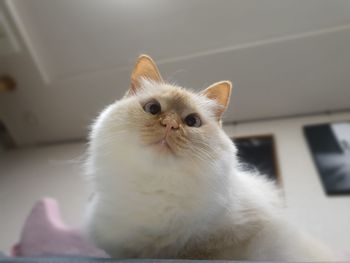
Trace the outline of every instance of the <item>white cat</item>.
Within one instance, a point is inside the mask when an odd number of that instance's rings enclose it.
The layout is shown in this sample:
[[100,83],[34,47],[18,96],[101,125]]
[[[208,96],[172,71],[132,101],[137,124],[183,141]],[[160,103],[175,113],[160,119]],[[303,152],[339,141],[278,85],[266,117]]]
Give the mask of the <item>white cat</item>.
[[95,196],[88,205],[86,221],[89,235],[96,244],[115,258],[171,258],[306,261],[334,260],[330,250],[300,231],[285,219],[279,193],[274,184],[263,177],[240,169],[236,156],[236,148],[230,139],[223,131],[220,124],[221,117],[228,104],[231,92],[231,82],[225,81],[216,83],[200,93],[195,93],[176,86],[164,83],[156,65],[150,57],[144,55],[139,58],[131,77],[131,87],[124,98],[107,107],[97,119],[92,128],[87,164],[87,170]]

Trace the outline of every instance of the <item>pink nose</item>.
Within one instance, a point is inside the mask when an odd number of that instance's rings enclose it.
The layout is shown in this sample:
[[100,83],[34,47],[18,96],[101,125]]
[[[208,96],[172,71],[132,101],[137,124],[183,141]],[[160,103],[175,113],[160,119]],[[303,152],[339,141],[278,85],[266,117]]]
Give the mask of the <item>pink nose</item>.
[[175,117],[175,116],[171,115],[173,116],[167,115],[166,117],[161,120],[161,124],[167,128],[167,130],[174,130],[179,128],[179,125]]

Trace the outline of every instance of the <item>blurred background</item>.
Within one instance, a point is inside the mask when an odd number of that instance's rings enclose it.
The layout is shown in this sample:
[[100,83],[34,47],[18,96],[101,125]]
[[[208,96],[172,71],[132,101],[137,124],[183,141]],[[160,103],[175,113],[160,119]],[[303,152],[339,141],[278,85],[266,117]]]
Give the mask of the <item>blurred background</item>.
[[[224,117],[224,128],[231,137],[250,139],[241,143],[242,147],[259,146],[259,138],[270,136],[269,151],[259,151],[261,156],[272,155],[275,174],[283,192],[288,213],[295,221],[314,235],[339,250],[350,250],[350,184],[344,183],[350,181],[350,129],[346,128],[350,119],[350,0],[101,0],[0,0],[0,224],[0,251],[7,251],[16,242],[25,219],[35,201],[47,195],[59,200],[63,218],[69,225],[80,226],[87,195],[86,185],[82,176],[81,162],[86,146],[86,138],[90,123],[104,107],[122,96],[129,86],[130,72],[138,55],[145,53],[151,55],[157,63],[165,79],[195,90],[200,90],[217,81],[231,79],[235,83],[230,106]],[[320,169],[317,156],[308,140],[315,135],[304,136],[305,126],[330,125],[328,136],[317,137],[324,142],[331,141],[349,147],[337,148],[346,167],[337,181],[343,190],[328,191],[328,181],[323,179],[333,175]],[[342,123],[346,126],[339,137],[329,123]]]

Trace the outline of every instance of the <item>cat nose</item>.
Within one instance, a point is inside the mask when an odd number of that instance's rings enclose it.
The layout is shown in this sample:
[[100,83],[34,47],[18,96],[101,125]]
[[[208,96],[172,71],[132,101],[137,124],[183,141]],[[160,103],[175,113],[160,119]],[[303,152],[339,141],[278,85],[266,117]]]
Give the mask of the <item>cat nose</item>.
[[168,114],[170,115],[166,115],[165,118],[162,119],[161,122],[162,125],[168,129],[166,130],[175,130],[179,128],[179,124],[175,115],[176,114]]

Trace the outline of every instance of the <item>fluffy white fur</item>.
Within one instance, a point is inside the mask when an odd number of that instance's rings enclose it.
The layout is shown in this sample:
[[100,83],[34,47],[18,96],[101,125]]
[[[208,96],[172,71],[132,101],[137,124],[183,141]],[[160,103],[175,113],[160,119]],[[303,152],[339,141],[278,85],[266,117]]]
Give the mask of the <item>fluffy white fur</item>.
[[104,249],[112,256],[118,258],[177,258],[259,260],[310,261],[332,260],[333,256],[328,249],[300,231],[285,219],[281,199],[275,185],[261,176],[240,170],[236,156],[236,149],[231,140],[220,127],[212,113],[215,103],[201,95],[186,93],[197,109],[213,127],[205,145],[212,152],[193,157],[181,158],[163,157],[140,144],[138,130],[130,128],[130,109],[140,106],[140,100],[172,90],[182,90],[177,87],[165,84],[143,81],[144,89],[136,95],[124,98],[107,107],[99,116],[93,126],[88,154],[87,169],[94,193],[94,197],[88,205],[87,216],[87,228],[90,236],[98,246]]

